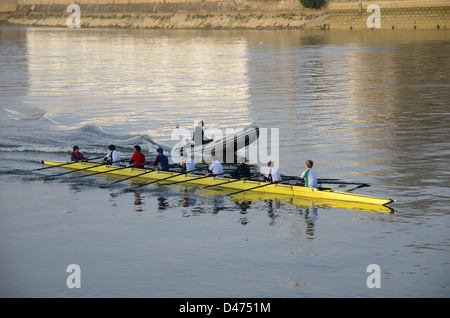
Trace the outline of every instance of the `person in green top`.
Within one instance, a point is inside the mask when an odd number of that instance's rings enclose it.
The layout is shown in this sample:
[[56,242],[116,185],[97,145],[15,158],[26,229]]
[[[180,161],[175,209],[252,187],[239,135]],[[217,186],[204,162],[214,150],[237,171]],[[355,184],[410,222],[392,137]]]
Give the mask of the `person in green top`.
[[299,180],[297,180],[297,185],[304,186],[312,188],[318,188],[317,177],[317,176],[316,172],[312,169],[313,165],[313,161],[311,160],[306,160],[305,165],[306,170],[301,173],[303,174],[299,175]]

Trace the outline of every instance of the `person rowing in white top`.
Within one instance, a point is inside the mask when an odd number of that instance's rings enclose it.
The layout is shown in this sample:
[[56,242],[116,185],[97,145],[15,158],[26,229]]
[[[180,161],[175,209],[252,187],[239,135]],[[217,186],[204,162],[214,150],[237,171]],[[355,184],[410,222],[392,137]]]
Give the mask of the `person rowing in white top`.
[[313,188],[318,188],[317,173],[312,169],[313,165],[313,161],[311,160],[306,160],[305,165],[306,170],[301,173],[303,174],[299,175],[299,180],[297,180],[297,185],[302,186]]
[[111,145],[107,148],[110,150],[107,155],[106,154],[104,158],[102,161],[103,163],[115,166],[120,166],[120,156],[119,152],[115,150],[115,145]]
[[277,183],[281,181],[282,181],[281,176],[278,170],[274,165],[273,161],[269,161],[267,164],[268,168],[269,167],[266,173],[259,179],[262,181],[267,181],[273,183]]
[[206,175],[213,174],[214,176],[223,177],[223,167],[221,163],[218,160],[217,161],[215,156],[212,156],[211,161],[212,159],[212,163],[210,164],[208,172],[207,171]]

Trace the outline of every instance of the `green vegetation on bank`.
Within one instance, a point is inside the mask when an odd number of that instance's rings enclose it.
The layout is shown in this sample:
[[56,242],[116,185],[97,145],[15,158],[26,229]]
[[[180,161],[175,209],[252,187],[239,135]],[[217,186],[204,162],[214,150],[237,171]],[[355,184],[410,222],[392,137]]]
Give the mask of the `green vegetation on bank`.
[[302,5],[306,8],[317,9],[319,9],[326,5],[327,0],[299,0]]

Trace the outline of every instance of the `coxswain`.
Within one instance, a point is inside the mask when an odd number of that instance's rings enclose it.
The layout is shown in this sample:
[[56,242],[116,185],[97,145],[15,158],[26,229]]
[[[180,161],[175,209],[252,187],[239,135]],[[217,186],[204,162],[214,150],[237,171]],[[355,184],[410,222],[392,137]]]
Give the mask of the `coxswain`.
[[119,152],[115,150],[115,145],[111,145],[107,148],[110,150],[107,155],[106,154],[102,162],[109,165],[117,166],[120,166],[120,156]]
[[277,183],[281,181],[281,176],[278,170],[274,165],[273,161],[269,161],[267,164],[268,168],[267,172],[260,178],[261,181],[265,181],[273,183]]
[[84,161],[88,161],[88,159],[84,157],[80,151],[78,146],[74,146],[73,148],[73,152],[71,154],[71,161],[74,162]]
[[168,171],[169,166],[169,162],[167,156],[164,155],[163,150],[163,149],[159,147],[156,151],[157,155],[155,160],[153,164],[153,168],[156,169],[160,168],[163,171]]
[[[318,188],[317,176],[316,172],[312,169],[313,165],[313,161],[311,160],[306,160],[305,165],[306,170],[301,173],[303,174],[299,175],[299,180],[297,180],[297,185],[313,188]],[[305,181],[303,183],[302,179],[303,180]]]
[[135,168],[144,169],[145,159],[145,155],[141,152],[141,148],[139,145],[135,145],[133,148],[133,152],[134,152],[131,158],[129,163]]

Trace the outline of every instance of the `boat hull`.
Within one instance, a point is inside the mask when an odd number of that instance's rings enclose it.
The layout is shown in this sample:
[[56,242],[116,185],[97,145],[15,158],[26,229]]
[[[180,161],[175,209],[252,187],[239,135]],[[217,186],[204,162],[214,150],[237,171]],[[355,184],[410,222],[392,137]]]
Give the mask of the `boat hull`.
[[[181,184],[186,184],[198,186],[209,186],[216,185],[215,188],[229,189],[231,193],[243,190],[248,190],[244,193],[255,193],[277,195],[322,200],[329,200],[361,203],[371,205],[386,205],[394,201],[393,200],[374,197],[347,192],[328,190],[321,190],[313,188],[284,184],[272,184],[268,185],[264,182],[248,180],[244,180],[234,181],[234,179],[219,177],[205,177],[201,175],[185,174],[181,174],[177,172],[148,170],[144,169],[128,168],[119,167],[86,162],[79,162],[61,166],[61,168],[76,170],[83,169],[81,172],[88,173],[101,173],[104,175],[112,175],[120,177],[137,177],[130,180],[146,182],[150,180],[160,180],[165,183],[171,183],[184,182]],[[65,162],[43,161],[44,165],[57,166]],[[166,180],[161,179],[172,177]]]

